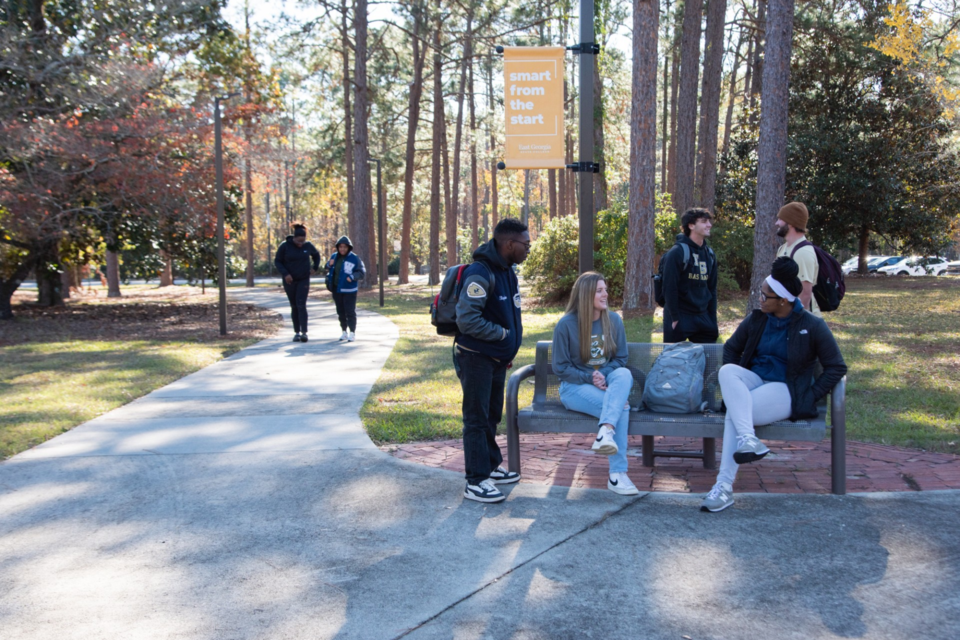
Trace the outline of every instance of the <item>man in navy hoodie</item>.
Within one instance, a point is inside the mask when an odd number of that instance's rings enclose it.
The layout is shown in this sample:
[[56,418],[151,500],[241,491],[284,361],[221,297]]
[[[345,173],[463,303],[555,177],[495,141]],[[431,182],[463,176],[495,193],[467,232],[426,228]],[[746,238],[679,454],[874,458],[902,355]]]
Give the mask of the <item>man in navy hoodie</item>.
[[663,256],[663,288],[665,303],[663,318],[663,343],[675,343],[687,340],[693,343],[716,343],[719,334],[717,318],[717,268],[715,256],[707,241],[712,225],[712,215],[704,208],[693,208],[686,211],[681,218],[683,233],[678,235],[674,247]]
[[527,226],[514,219],[504,218],[496,226],[493,239],[479,247],[473,254],[474,262],[464,270],[457,308],[457,322],[459,333],[455,340],[455,359],[463,393],[462,413],[466,484],[464,498],[489,503],[505,501],[505,496],[495,485],[518,482],[519,474],[505,470],[501,465],[503,458],[495,437],[503,410],[506,373],[522,342],[521,301],[517,278],[512,267],[524,261],[529,253],[530,239]]

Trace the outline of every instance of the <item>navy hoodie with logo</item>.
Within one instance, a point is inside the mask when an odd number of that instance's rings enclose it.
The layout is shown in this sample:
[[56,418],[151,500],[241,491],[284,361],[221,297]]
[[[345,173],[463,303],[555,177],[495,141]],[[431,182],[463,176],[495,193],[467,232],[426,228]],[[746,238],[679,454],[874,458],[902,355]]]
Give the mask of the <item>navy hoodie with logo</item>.
[[522,340],[521,302],[517,277],[513,269],[498,252],[494,238],[476,249],[473,255],[474,262],[465,269],[462,276],[460,295],[457,304],[457,323],[460,334],[455,339],[456,344],[468,350],[478,352],[502,361],[512,361],[519,350]]
[[[673,320],[679,320],[681,316],[707,314],[716,325],[717,301],[717,267],[715,259],[708,259],[708,244],[705,239],[701,247],[684,234],[678,234],[675,246],[663,258],[663,287],[666,310]],[[687,244],[691,257],[685,269],[683,263],[683,253],[681,244]]]
[[294,236],[288,235],[285,242],[281,244],[276,253],[275,260],[275,265],[282,277],[289,275],[295,280],[309,279],[311,272],[311,261],[314,272],[319,269],[321,256],[316,248],[311,243],[306,242],[299,248],[293,241]]

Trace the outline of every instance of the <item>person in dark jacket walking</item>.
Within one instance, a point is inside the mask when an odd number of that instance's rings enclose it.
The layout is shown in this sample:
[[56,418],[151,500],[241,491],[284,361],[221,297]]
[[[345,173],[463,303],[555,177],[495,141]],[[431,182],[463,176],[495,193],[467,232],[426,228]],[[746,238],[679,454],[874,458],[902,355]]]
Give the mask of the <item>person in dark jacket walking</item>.
[[296,222],[293,226],[294,231],[278,249],[275,258],[275,265],[283,280],[283,287],[290,303],[293,326],[295,331],[294,342],[307,342],[308,317],[306,307],[311,271],[311,261],[314,273],[319,269],[321,256],[315,247],[306,240],[306,226]]
[[[846,375],[847,368],[833,335],[824,321],[805,309],[800,297],[803,290],[797,263],[789,257],[780,257],[774,262],[771,274],[760,287],[760,307],[745,318],[723,348],[723,365],[719,372],[719,382],[726,409],[721,463],[717,483],[704,499],[701,510],[713,512],[720,511],[734,504],[732,487],[739,465],[762,459],[770,450],[756,437],[754,426],[788,419],[797,420],[818,417],[817,403]],[[814,380],[815,367],[818,360],[823,372]]]
[[327,264],[328,272],[326,278],[327,289],[331,292],[335,303],[342,334],[339,340],[353,342],[355,338],[357,320],[356,311],[356,304],[359,282],[365,275],[365,269],[362,261],[356,254],[352,252],[353,246],[348,236],[344,235],[337,240],[336,247],[337,251],[331,256]]
[[496,226],[493,239],[479,247],[473,254],[474,262],[463,271],[461,287],[456,309],[458,334],[455,339],[454,360],[463,391],[462,414],[466,484],[464,498],[489,503],[501,502],[506,498],[496,485],[514,483],[520,479],[519,474],[505,470],[501,465],[503,458],[495,437],[503,410],[506,373],[522,343],[521,299],[517,278],[512,267],[523,262],[529,253],[530,239],[527,226],[515,219],[503,218]]
[[674,343],[688,340],[693,343],[714,344],[719,336],[717,317],[717,268],[714,254],[707,241],[712,225],[712,215],[704,208],[693,208],[686,211],[681,218],[683,233],[678,235],[674,247],[663,256],[663,289],[665,301],[663,320],[663,343]]

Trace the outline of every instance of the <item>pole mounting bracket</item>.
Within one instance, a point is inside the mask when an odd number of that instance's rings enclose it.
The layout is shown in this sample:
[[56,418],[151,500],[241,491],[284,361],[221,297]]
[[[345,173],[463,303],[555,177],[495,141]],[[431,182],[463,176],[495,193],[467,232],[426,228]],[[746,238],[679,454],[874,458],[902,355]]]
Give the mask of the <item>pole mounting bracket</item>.
[[586,54],[589,55],[598,55],[601,51],[601,47],[598,43],[591,42],[567,46],[565,50],[571,51],[576,55]]
[[567,164],[566,167],[574,172],[597,173],[601,172],[599,163],[591,162],[576,162],[578,163]]

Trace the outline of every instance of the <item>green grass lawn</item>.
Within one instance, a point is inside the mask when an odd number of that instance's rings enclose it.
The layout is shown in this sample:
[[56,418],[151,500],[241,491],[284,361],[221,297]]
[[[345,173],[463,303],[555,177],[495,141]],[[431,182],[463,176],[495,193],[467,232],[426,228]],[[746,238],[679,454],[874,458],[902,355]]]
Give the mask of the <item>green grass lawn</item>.
[[[847,428],[851,439],[960,454],[960,299],[960,279],[952,277],[926,278],[849,278],[846,296],[838,312],[825,315],[837,338],[849,368],[847,392]],[[376,292],[361,294],[358,306],[387,315],[400,329],[400,338],[360,414],[371,438],[381,444],[460,437],[460,385],[452,369],[451,338],[437,336],[429,321],[429,304],[438,287],[412,286],[389,286],[384,308],[380,310]],[[529,296],[523,305],[524,342],[514,366],[532,364],[537,340],[549,340],[563,309],[531,305]],[[730,335],[745,314],[746,296],[736,296],[722,300],[718,312],[723,339]],[[627,339],[636,342],[661,342],[660,320],[647,317],[626,320]],[[529,404],[533,386],[524,385],[520,405]]]
[[272,333],[278,323],[277,315],[246,305],[230,304],[230,335],[220,338],[214,292],[204,296],[189,287],[158,294],[157,287],[125,287],[123,299],[89,298],[69,301],[66,307],[58,309],[40,309],[29,304],[35,294],[20,294],[14,319],[0,323],[0,460],[10,457],[197,370],[207,366]]

